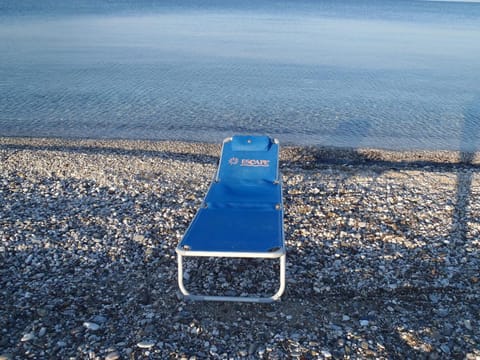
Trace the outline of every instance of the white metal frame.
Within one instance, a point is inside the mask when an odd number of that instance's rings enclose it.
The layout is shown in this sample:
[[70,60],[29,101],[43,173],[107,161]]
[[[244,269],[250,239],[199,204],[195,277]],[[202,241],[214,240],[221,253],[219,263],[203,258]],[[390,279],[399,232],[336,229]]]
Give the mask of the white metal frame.
[[[234,252],[210,252],[192,251],[185,249],[177,248],[178,270],[178,283],[180,290],[186,299],[194,300],[213,301],[251,302],[262,303],[270,303],[279,300],[285,289],[286,285],[285,275],[286,271],[286,256],[285,249],[280,249],[274,252],[264,253]],[[280,265],[279,276],[280,282],[278,290],[274,295],[265,297],[251,296],[232,296],[191,294],[185,287],[183,276],[183,257],[220,257],[243,258],[255,258],[272,259],[279,258]]]

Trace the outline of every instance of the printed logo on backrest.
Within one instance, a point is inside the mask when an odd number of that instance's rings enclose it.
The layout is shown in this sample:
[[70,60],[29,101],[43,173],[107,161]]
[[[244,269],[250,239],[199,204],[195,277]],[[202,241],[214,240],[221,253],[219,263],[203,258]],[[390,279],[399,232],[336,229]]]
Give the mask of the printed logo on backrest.
[[270,160],[251,159],[242,159],[241,164],[241,166],[254,167],[269,167],[270,165]]
[[233,158],[230,158],[228,162],[229,162],[229,164],[233,166],[233,165],[237,165],[239,161],[239,159],[235,157],[231,157]]
[[233,166],[238,165],[242,166],[243,167],[269,167],[270,165],[270,160],[256,159],[240,159],[236,157],[233,157],[228,160],[229,165]]

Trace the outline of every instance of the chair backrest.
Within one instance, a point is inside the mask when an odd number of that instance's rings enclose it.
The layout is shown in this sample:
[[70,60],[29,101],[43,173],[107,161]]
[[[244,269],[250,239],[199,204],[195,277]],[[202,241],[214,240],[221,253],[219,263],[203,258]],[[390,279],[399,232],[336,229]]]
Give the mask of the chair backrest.
[[278,141],[267,136],[254,136],[236,135],[231,138],[225,139],[223,143],[222,151],[216,180],[223,182],[235,182],[239,181],[256,182],[261,181],[274,182],[279,181],[278,161],[279,153],[279,146]]

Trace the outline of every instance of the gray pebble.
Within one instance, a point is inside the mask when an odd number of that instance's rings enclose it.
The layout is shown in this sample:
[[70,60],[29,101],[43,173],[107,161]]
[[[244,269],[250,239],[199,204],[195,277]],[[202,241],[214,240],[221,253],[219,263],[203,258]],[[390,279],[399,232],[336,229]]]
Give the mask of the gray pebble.
[[31,341],[31,340],[35,339],[35,335],[32,333],[27,333],[23,335],[20,341],[25,342]]
[[83,325],[85,328],[91,331],[96,331],[100,329],[100,325],[97,324],[93,322],[87,322],[89,321],[85,322],[84,321]]
[[105,358],[105,360],[115,360],[120,359],[120,355],[117,351],[113,351],[113,352],[108,353]]
[[360,325],[363,326],[367,326],[369,325],[369,321],[364,319],[363,319],[359,321]]
[[149,340],[144,340],[138,343],[137,344],[138,347],[144,349],[149,349],[155,346],[155,341]]
[[41,327],[38,333],[39,338],[40,337],[43,337],[46,333],[47,329],[45,327]]

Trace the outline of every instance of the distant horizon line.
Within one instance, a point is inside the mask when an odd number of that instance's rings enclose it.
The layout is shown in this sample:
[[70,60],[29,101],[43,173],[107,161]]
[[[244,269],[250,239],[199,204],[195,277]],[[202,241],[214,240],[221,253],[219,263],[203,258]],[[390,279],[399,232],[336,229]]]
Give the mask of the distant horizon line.
[[421,1],[434,2],[449,2],[466,3],[480,3],[480,0],[423,0]]

